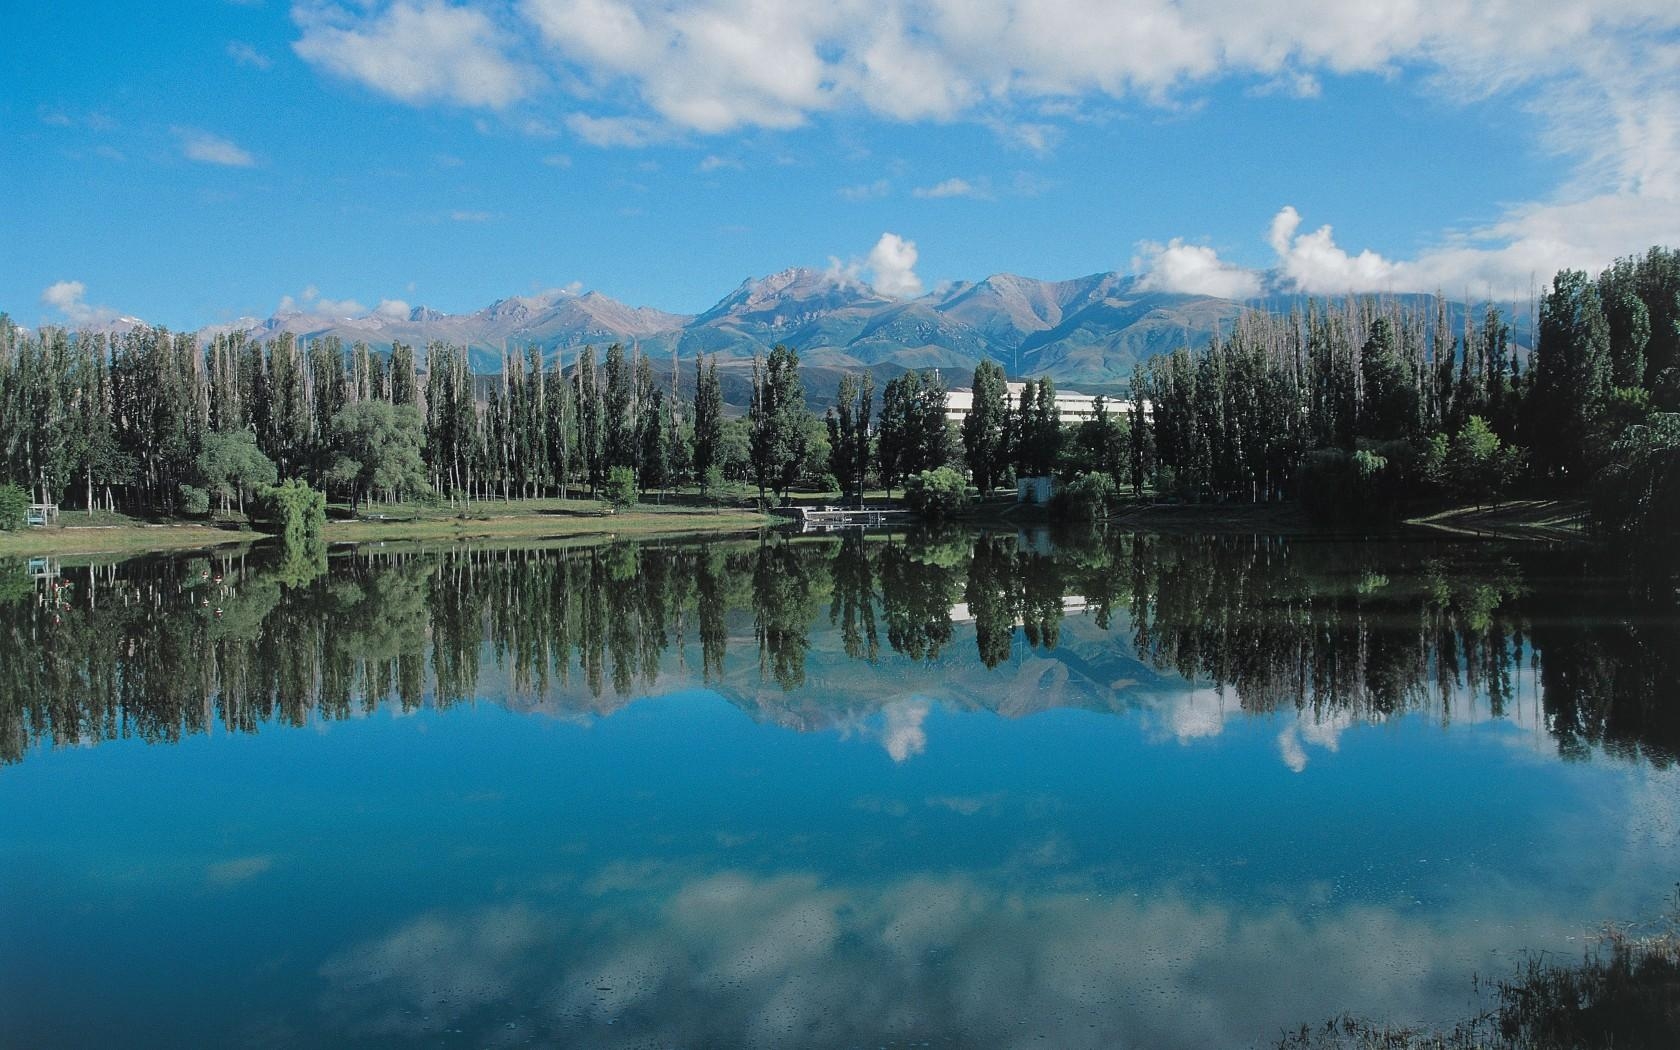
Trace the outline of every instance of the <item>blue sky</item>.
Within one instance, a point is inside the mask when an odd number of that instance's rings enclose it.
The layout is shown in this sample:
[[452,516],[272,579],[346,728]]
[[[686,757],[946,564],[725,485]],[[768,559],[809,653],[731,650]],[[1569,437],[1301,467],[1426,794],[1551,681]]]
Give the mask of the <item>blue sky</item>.
[[818,5],[716,0],[684,5],[643,0],[376,0],[367,3],[198,0],[176,4],[80,3],[14,5],[7,13],[8,56],[0,68],[0,306],[23,322],[90,322],[118,313],[183,328],[289,308],[345,314],[423,304],[456,313],[536,290],[573,285],[677,312],[701,311],[743,279],[792,266],[840,266],[899,296],[1005,271],[1055,279],[1111,269],[1145,272],[1159,288],[1246,297],[1273,288],[1310,292],[1435,290],[1521,295],[1561,265],[1592,267],[1654,243],[1680,243],[1680,6],[1641,0],[1606,5],[1400,0],[1353,5],[1311,0],[1269,13],[1237,0],[838,0]]

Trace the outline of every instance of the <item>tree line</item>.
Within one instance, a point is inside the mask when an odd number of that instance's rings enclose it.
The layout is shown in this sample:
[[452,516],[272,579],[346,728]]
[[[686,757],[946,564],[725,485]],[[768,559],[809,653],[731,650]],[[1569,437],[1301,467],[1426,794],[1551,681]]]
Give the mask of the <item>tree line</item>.
[[[748,419],[726,419],[715,359],[696,358],[686,376],[673,357],[668,367],[619,344],[545,362],[538,347],[504,355],[500,375],[475,375],[466,348],[433,342],[422,357],[400,341],[383,353],[359,342],[347,348],[335,336],[305,343],[287,332],[263,341],[241,332],[216,335],[203,345],[191,334],[141,326],[121,335],[19,327],[0,313],[0,483],[24,488],[31,500],[80,508],[168,513],[242,510],[253,492],[280,479],[298,479],[355,503],[432,494],[445,500],[600,494],[617,471],[645,494],[686,481],[711,488],[731,479],[783,491],[791,479],[826,469],[826,441],[803,407],[795,354],[777,347]],[[791,380],[792,404],[781,396]]]
[[385,353],[330,337],[304,344],[288,333],[263,341],[236,331],[209,339],[143,327],[119,336],[19,328],[0,314],[0,479],[67,506],[158,511],[241,510],[250,493],[279,479],[300,479],[352,502],[430,495],[444,499],[652,493],[687,484],[708,493],[731,481],[783,499],[797,486],[858,500],[875,485],[935,514],[1020,477],[1056,476],[1064,486],[1063,508],[1093,516],[1124,491],[1200,502],[1300,500],[1325,517],[1380,514],[1406,501],[1434,497],[1484,500],[1521,486],[1542,494],[1596,494],[1597,517],[1608,532],[1657,532],[1680,503],[1680,250],[1654,248],[1589,276],[1562,270],[1540,298],[1531,352],[1515,341],[1510,320],[1494,305],[1453,320],[1446,303],[1362,298],[1308,303],[1283,315],[1251,310],[1203,347],[1156,356],[1138,366],[1126,399],[1096,398],[1088,419],[1063,421],[1051,378],[1029,379],[1012,393],[1001,365],[985,359],[974,370],[970,408],[953,423],[948,389],[938,370],[903,372],[877,390],[869,371],[845,375],[822,417],[809,409],[797,351],[780,345],[753,363],[746,415],[726,414],[716,357],[661,361],[619,344],[546,358],[537,346],[503,354],[499,375],[475,375],[466,348],[433,342],[422,357],[400,342]]
[[[1579,270],[1560,271],[1540,297],[1532,351],[1517,346],[1509,319],[1492,304],[1455,326],[1439,296],[1432,309],[1373,299],[1309,304],[1284,316],[1252,311],[1201,350],[1182,349],[1142,363],[1132,383],[1130,485],[1185,499],[1254,502],[1298,498],[1326,515],[1380,512],[1403,500],[1434,494],[1482,500],[1521,485],[1538,494],[1581,494],[1630,487],[1637,490],[1606,524],[1612,530],[1644,527],[1633,517],[1661,487],[1651,464],[1665,465],[1680,446],[1665,438],[1680,407],[1680,251],[1660,247],[1618,261],[1594,278]],[[1641,477],[1627,478],[1628,464],[1642,450],[1648,470]]]

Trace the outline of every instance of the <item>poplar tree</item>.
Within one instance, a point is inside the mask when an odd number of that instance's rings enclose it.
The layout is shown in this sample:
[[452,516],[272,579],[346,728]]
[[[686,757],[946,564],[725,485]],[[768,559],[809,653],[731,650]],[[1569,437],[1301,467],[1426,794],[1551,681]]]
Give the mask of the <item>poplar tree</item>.
[[709,474],[714,467],[721,468],[722,416],[722,398],[715,357],[708,366],[703,355],[697,355],[693,461],[695,474],[704,494],[707,490]]
[[864,481],[869,459],[869,435],[873,396],[872,376],[867,371],[860,377],[852,372],[841,376],[835,406],[828,411],[826,420],[829,440],[829,469],[839,482],[842,499],[853,498],[858,506],[862,506]]
[[798,371],[798,354],[779,343],[772,350],[767,363],[761,372],[756,359],[753,367],[754,391],[749,415],[751,462],[761,501],[767,486],[785,501],[787,490],[797,478],[805,455],[809,413],[805,407],[803,386]]
[[982,495],[994,488],[1007,468],[1007,404],[1007,382],[1002,366],[988,359],[980,362],[974,373],[971,409],[961,422],[961,433],[966,463],[977,487]]

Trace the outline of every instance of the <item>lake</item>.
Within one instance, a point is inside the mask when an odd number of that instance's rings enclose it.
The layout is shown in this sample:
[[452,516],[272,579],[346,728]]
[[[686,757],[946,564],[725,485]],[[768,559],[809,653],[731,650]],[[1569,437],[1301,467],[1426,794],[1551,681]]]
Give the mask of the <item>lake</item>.
[[1680,878],[1680,623],[1671,593],[1653,595],[1577,548],[1422,537],[1377,540],[951,530],[926,533],[599,543],[533,549],[378,547],[312,553],[269,549],[69,567],[42,581],[0,564],[0,1043],[9,1046],[908,1046],[1189,1047],[1258,1045],[1344,1010],[1403,1023],[1450,1021],[1479,1008],[1472,977],[1505,977],[1533,950],[1578,957],[1600,924],[1656,915]]

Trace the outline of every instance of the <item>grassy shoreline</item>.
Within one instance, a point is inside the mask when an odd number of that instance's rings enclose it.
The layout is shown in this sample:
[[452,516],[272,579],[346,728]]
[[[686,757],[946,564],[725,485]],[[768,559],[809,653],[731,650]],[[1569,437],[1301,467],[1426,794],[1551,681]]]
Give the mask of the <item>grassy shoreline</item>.
[[[329,544],[407,541],[540,540],[587,536],[735,532],[774,524],[776,519],[747,509],[645,504],[610,514],[598,502],[579,500],[535,500],[477,503],[458,509],[413,505],[372,508],[373,514],[351,520],[328,520],[324,537]],[[58,527],[0,533],[0,557],[63,556],[114,554],[124,555],[208,548],[264,540],[269,534],[247,527],[179,521],[149,522],[133,519],[107,518],[80,525],[72,518]]]

